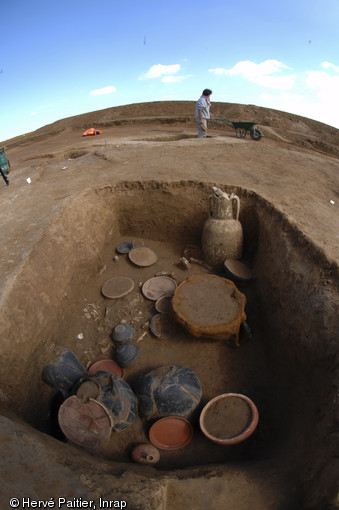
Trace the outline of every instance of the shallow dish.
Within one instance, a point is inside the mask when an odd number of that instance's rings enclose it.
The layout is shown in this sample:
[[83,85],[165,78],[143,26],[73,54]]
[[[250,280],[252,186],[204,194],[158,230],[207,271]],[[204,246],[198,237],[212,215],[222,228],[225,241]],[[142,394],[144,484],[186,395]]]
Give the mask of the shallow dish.
[[193,430],[191,424],[185,419],[181,417],[169,416],[156,421],[152,426],[149,433],[149,438],[153,445],[160,449],[167,450],[173,450],[181,448],[187,445],[191,441],[193,434]]
[[115,277],[108,280],[103,284],[102,289],[102,294],[107,298],[114,299],[122,297],[126,295],[133,290],[134,286],[134,281],[127,277]]
[[127,241],[119,244],[116,249],[118,253],[123,254],[129,253],[130,250],[133,249],[134,245],[134,241],[129,242]]
[[142,292],[145,297],[151,300],[156,301],[165,296],[172,296],[177,286],[176,282],[172,278],[165,276],[158,276],[149,279],[143,284],[142,288]]
[[136,247],[132,249],[128,252],[128,256],[131,262],[138,266],[143,267],[147,267],[152,265],[158,261],[158,257],[154,250],[148,247],[140,246],[141,247]]

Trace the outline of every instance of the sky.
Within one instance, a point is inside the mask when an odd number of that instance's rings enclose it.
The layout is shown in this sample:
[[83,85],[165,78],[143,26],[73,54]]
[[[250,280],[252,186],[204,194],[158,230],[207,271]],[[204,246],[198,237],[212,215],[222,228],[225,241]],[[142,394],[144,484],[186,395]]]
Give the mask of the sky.
[[197,100],[205,88],[213,89],[211,100],[218,102],[249,104],[276,109],[314,119],[339,128],[339,0],[262,0],[258,3],[251,0],[215,0],[211,2],[196,0],[125,0],[121,2],[114,0],[58,0],[54,2],[35,0],[1,0],[0,78],[0,141],[34,130],[63,118],[111,107],[142,102],[173,100]]

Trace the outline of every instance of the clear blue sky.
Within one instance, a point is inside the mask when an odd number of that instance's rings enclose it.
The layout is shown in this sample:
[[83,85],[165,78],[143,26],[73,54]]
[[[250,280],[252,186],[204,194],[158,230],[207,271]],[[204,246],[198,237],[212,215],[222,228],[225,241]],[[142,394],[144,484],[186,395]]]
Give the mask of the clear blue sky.
[[318,120],[339,128],[339,0],[290,0],[274,1],[232,0],[196,1],[130,0],[118,1],[58,0],[54,2],[35,0],[6,0],[1,6],[0,78],[0,140],[29,132],[62,118],[119,105],[162,100],[197,100],[205,87],[213,89],[212,101],[253,104],[290,112]]

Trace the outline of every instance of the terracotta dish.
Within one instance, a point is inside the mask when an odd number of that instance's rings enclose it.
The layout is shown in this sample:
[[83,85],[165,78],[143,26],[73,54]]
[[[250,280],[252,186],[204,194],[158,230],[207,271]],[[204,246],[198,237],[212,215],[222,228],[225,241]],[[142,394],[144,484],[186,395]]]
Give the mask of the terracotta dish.
[[103,284],[102,289],[102,294],[107,298],[114,299],[122,297],[126,295],[133,290],[134,286],[134,281],[127,277],[115,277],[108,280]]
[[193,430],[191,424],[185,419],[181,417],[169,416],[156,421],[151,428],[149,434],[149,438],[153,445],[160,449],[167,450],[173,450],[181,448],[187,445],[191,441],[193,434]]

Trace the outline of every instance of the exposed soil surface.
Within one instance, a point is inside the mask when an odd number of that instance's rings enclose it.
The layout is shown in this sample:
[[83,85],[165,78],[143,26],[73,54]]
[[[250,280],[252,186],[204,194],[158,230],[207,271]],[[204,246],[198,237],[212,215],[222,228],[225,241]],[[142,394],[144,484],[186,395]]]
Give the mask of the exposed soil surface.
[[[213,115],[239,121],[256,121],[265,136],[259,141],[236,137],[234,129],[209,122],[208,138],[197,139],[193,116],[194,102],[159,102],[114,108],[66,119],[3,143],[11,165],[8,185],[2,183],[0,197],[4,220],[0,227],[1,250],[0,339],[2,363],[0,374],[2,485],[0,508],[9,508],[10,498],[30,498],[35,501],[81,498],[99,505],[99,498],[109,501],[126,500],[128,509],[209,509],[256,510],[336,508],[338,472],[338,368],[339,153],[339,130],[308,119],[249,105],[213,103]],[[65,345],[74,352],[86,368],[99,359],[114,359],[117,350],[109,333],[122,319],[133,326],[140,353],[134,363],[124,369],[124,379],[132,387],[137,375],[168,363],[194,369],[202,385],[202,400],[190,419],[194,430],[192,441],[181,450],[161,451],[157,466],[138,465],[130,460],[134,445],[148,441],[151,423],[139,418],[125,431],[113,432],[105,448],[87,451],[68,443],[61,434],[54,415],[62,399],[41,380],[41,371]],[[173,278],[178,285],[191,276],[215,273],[201,257],[201,232],[208,215],[208,199],[213,186],[240,196],[240,218],[244,233],[243,261],[254,273],[253,281],[235,283],[246,298],[246,327],[241,327],[239,348],[231,341],[194,337],[173,321],[159,327],[160,337],[151,332],[150,323],[157,312],[154,301],[142,295],[142,285],[159,274]],[[211,398],[226,392],[247,394],[259,409],[259,424],[254,434],[243,443],[229,447],[213,444],[199,429],[199,412]],[[124,240],[151,248],[157,256],[152,265],[139,266],[115,249]],[[117,276],[129,278],[134,284],[131,291],[116,300],[102,294],[103,283]],[[83,138],[82,133],[91,126],[104,130],[101,135]],[[179,261],[183,256],[191,260],[186,267]]]

